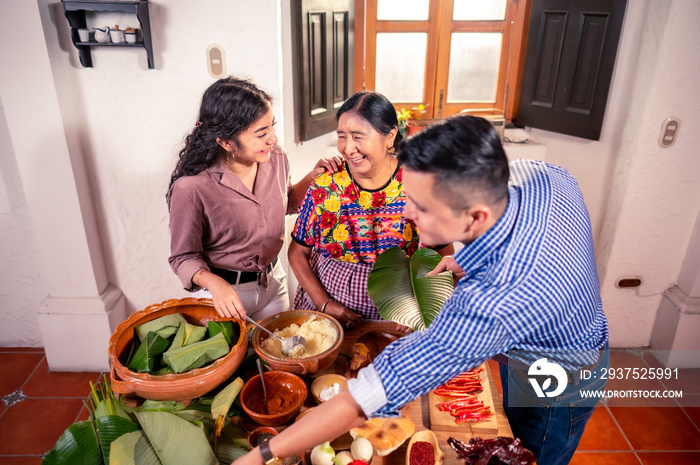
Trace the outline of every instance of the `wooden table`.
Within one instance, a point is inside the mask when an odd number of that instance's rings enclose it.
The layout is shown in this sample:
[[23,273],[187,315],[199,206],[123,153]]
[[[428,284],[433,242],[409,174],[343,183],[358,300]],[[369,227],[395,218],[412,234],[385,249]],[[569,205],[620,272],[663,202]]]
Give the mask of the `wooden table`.
[[[456,454],[448,444],[446,439],[453,437],[467,443],[474,435],[469,424],[455,425],[454,431],[434,431],[440,444],[440,448],[445,455],[444,465],[463,465],[464,461],[456,459]],[[349,354],[351,346],[364,334],[370,332],[382,332],[395,334],[396,323],[381,321],[365,321],[357,327],[346,332],[340,353]],[[415,432],[429,428],[430,424],[428,400],[428,396],[424,395],[405,406],[401,411],[415,423]],[[512,432],[509,425],[492,375],[487,364],[486,368],[491,390],[493,394],[493,404],[499,432],[490,436],[479,434],[478,436],[485,438],[500,436],[512,437]],[[399,449],[384,457],[374,457],[371,465],[405,465],[406,452],[408,440]],[[332,446],[337,450],[349,449],[352,439],[348,433],[334,440]],[[345,361],[340,356],[335,365],[324,372],[337,372],[343,374],[345,365]]]

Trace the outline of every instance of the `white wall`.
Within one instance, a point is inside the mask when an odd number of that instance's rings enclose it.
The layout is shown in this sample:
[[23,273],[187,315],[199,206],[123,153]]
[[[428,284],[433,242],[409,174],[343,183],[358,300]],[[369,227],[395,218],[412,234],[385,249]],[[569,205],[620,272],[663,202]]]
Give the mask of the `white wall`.
[[42,343],[37,318],[37,309],[48,293],[40,264],[40,258],[34,239],[33,229],[12,146],[3,108],[0,101],[0,265],[0,329],[0,345],[41,347]]
[[[162,300],[185,295],[167,263],[170,246],[164,193],[184,136],[192,129],[203,90],[212,82],[205,65],[205,48],[216,42],[226,50],[228,73],[248,76],[275,96],[280,137],[290,153],[295,181],[307,172],[319,157],[335,153],[332,134],[301,144],[294,144],[289,5],[285,0],[212,0],[205,2],[150,0],[156,70],[148,70],[143,49],[98,49],[93,52],[93,69],[82,68],[68,36],[68,28],[58,2],[39,0],[44,31],[30,30],[26,34],[44,34],[71,157],[85,166],[88,188],[81,194],[91,197],[108,279],[125,294],[130,312]],[[614,346],[647,346],[661,292],[676,281],[700,205],[697,186],[700,168],[691,145],[697,144],[698,110],[698,36],[695,26],[700,18],[695,0],[650,1],[629,0],[602,137],[596,142],[532,129],[528,133],[545,159],[569,169],[579,181],[591,213],[604,301]],[[0,271],[3,276],[20,276],[0,285],[0,327],[0,346],[39,345],[33,312],[47,294],[41,268],[32,250],[32,228],[36,226],[23,209],[23,187],[12,161],[13,147],[0,117],[0,220]],[[679,142],[669,149],[661,149],[656,143],[662,120],[671,115],[682,118]],[[624,274],[642,275],[644,283],[637,294],[614,288],[616,278]],[[20,0],[4,0],[0,5],[0,15],[13,15]],[[106,17],[96,26],[111,25],[122,18]],[[17,42],[0,44],[0,48],[23,46]],[[41,124],[36,125],[37,136],[41,136]]]

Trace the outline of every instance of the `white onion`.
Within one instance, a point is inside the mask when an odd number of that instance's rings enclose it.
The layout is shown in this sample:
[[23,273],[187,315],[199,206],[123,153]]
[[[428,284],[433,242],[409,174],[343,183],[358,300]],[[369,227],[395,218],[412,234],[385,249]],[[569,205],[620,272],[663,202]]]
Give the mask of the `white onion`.
[[370,441],[363,437],[358,436],[354,439],[350,450],[352,455],[354,459],[363,461],[367,463],[371,460],[373,453],[373,447]]

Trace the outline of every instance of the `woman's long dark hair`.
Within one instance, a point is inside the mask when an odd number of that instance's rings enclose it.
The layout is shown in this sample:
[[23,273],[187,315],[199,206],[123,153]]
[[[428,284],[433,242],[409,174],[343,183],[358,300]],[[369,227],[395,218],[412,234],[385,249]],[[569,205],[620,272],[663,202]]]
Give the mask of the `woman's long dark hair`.
[[[217,81],[206,90],[202,98],[198,120],[193,131],[185,139],[185,146],[179,153],[179,159],[172,174],[169,187],[179,178],[183,176],[195,175],[214,165],[227,152],[217,143],[217,139],[230,140],[238,148],[240,134],[267,113],[272,103],[272,97],[250,81],[234,77],[227,77]],[[169,192],[165,198],[170,205]]]
[[342,114],[351,110],[355,110],[367,121],[371,124],[374,129],[385,136],[389,134],[392,129],[397,129],[396,138],[395,136],[393,147],[397,150],[403,138],[398,130],[398,119],[395,108],[387,98],[380,93],[369,91],[361,91],[354,94],[346,100],[336,113],[336,123]]

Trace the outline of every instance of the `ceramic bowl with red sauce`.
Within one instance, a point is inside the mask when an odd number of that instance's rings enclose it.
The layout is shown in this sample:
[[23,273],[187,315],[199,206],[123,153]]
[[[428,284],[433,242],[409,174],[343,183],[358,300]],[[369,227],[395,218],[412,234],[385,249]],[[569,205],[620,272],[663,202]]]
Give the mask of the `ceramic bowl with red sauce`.
[[287,422],[296,416],[308,396],[308,389],[305,382],[297,375],[281,371],[269,371],[264,373],[267,392],[267,401],[265,402],[260,375],[254,376],[245,383],[240,394],[240,401],[243,409],[248,416],[257,423],[266,426],[278,426]]

